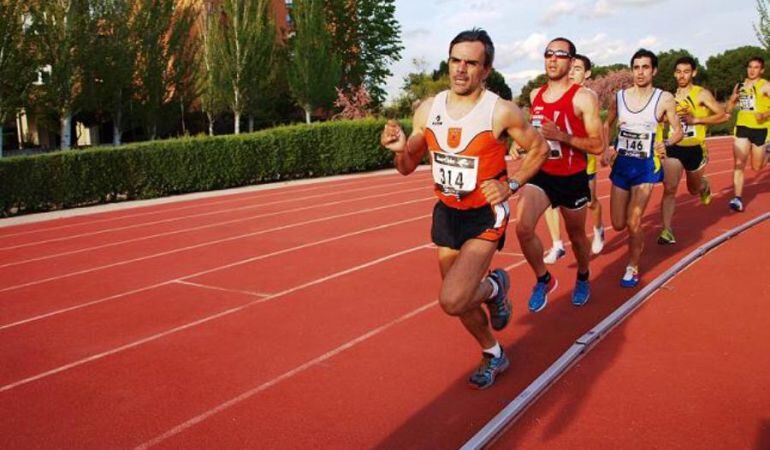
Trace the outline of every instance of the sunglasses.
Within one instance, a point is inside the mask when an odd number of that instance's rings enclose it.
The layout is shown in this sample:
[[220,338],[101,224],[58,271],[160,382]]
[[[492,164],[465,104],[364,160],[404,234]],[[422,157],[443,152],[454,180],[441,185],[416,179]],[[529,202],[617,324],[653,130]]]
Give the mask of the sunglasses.
[[572,58],[572,56],[570,52],[562,50],[551,50],[549,49],[544,52],[544,58],[549,58],[553,56],[554,56],[561,59],[562,58]]

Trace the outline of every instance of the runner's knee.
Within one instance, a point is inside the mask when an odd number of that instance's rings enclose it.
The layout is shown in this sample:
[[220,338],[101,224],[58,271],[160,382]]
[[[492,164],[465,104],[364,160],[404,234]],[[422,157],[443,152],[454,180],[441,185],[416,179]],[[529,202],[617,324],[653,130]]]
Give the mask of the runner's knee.
[[535,235],[535,228],[534,224],[529,224],[519,221],[516,225],[516,233],[519,240],[527,240],[533,238]]
[[442,289],[439,298],[439,303],[446,314],[453,316],[461,316],[465,311],[466,305],[465,299],[466,301],[465,295],[463,295],[456,290]]

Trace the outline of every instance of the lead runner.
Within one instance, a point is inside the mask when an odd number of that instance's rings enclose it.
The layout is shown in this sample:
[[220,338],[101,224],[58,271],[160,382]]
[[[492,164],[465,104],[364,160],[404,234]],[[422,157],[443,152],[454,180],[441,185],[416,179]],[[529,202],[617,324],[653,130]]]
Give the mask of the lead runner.
[[[381,144],[394,153],[395,167],[406,176],[415,170],[426,152],[430,152],[437,202],[434,208],[431,236],[438,249],[439,268],[443,279],[438,302],[446,313],[459,318],[466,329],[478,342],[482,350],[482,359],[477,371],[470,376],[469,383],[480,390],[490,387],[498,375],[509,366],[509,361],[490,329],[501,330],[509,323],[511,312],[511,305],[507,295],[509,280],[507,271],[497,268],[487,274],[495,251],[502,249],[509,216],[508,198],[536,173],[547,157],[548,148],[543,138],[528,122],[519,107],[482,87],[492,69],[494,46],[487,33],[479,28],[459,33],[452,41],[449,50],[450,89],[422,102],[414,114],[412,132],[408,139],[396,121],[389,121],[382,132]],[[528,151],[519,171],[508,178],[505,159],[507,135]],[[482,305],[489,309],[489,321]]]

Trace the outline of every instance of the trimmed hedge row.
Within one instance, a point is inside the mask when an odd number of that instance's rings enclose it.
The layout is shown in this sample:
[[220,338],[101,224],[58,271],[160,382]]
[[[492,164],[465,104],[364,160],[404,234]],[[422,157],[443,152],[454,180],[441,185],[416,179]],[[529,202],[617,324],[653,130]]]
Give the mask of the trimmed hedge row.
[[240,136],[196,137],[127,145],[116,148],[105,147],[86,150],[65,151],[35,156],[0,159],[0,212],[3,216],[133,199],[144,199],[193,192],[219,189],[291,179],[326,176],[392,167],[392,155],[379,146],[379,136],[385,121],[371,119],[280,127]]

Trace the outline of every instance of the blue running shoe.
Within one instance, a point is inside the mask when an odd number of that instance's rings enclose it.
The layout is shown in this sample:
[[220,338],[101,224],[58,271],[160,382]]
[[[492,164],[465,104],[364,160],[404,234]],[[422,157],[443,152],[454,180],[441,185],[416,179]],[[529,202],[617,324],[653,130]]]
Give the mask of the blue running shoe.
[[639,278],[638,269],[632,266],[627,266],[624,276],[621,278],[620,283],[621,287],[628,288],[633,288],[637,286],[639,282]]
[[493,385],[497,376],[508,368],[510,363],[504,352],[503,352],[499,358],[496,358],[492,355],[482,352],[482,360],[476,372],[471,375],[468,382],[474,387],[481,390],[488,388]]
[[498,285],[498,292],[494,298],[486,300],[485,303],[489,311],[491,325],[494,330],[498,331],[504,329],[509,322],[511,315],[512,307],[507,295],[510,285],[509,277],[506,271],[502,269],[496,269],[489,273],[489,277]]
[[734,211],[739,212],[743,212],[744,210],[744,206],[741,199],[737,197],[732,198],[729,203],[729,208]]
[[547,304],[547,295],[557,288],[558,284],[556,278],[552,275],[549,282],[547,283],[538,282],[534,287],[528,303],[529,310],[533,312],[538,312],[545,308]]
[[588,301],[590,297],[590,288],[589,281],[585,281],[577,280],[573,291],[572,298],[572,305],[579,307],[585,305]]

